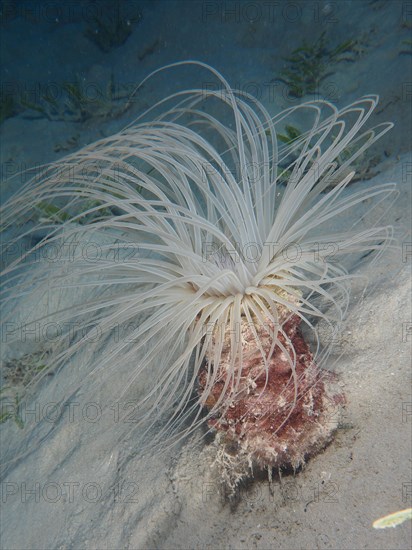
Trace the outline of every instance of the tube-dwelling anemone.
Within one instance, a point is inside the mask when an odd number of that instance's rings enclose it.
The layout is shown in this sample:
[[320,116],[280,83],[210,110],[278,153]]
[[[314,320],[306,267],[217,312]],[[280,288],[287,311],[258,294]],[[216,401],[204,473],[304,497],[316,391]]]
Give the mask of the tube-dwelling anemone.
[[[204,422],[216,432],[228,464],[238,452],[244,462],[265,466],[297,465],[330,438],[331,429],[321,435],[329,403],[342,402],[343,396],[331,389],[322,370],[331,350],[317,334],[320,321],[335,335],[349,306],[351,275],[346,268],[347,258],[381,250],[391,240],[392,228],[351,219],[350,212],[366,200],[374,206],[394,192],[394,184],[347,190],[354,173],[350,167],[363,152],[392,126],[388,123],[362,131],[379,99],[369,95],[340,110],[327,101],[315,100],[287,109],[274,117],[251,95],[232,89],[220,73],[202,63],[185,62],[203,69],[216,80],[216,88],[182,90],[155,104],[128,127],[50,165],[32,178],[2,209],[3,225],[23,227],[10,246],[13,251],[19,242],[30,246],[5,268],[6,285],[3,298],[13,320],[13,303],[29,295],[40,298],[51,289],[71,296],[34,321],[58,323],[59,339],[48,353],[48,368],[64,377],[64,367],[82,349],[90,346],[89,329],[98,327],[99,338],[78,376],[78,387],[93,378],[93,388],[108,386],[120,376],[125,389],[137,383],[144,387],[134,427],[148,434],[153,444],[164,445],[165,437],[178,439]],[[302,434],[315,433],[313,442],[300,440],[298,451],[276,446],[285,430],[299,431],[294,411],[309,424],[320,428],[314,433],[305,424]],[[291,123],[308,128],[286,144],[277,137]],[[65,250],[53,264],[38,261],[41,250]],[[265,423],[255,455],[246,434],[259,432],[257,421]],[[95,262],[77,249],[77,243],[96,243]],[[246,473],[227,474],[232,487]],[[121,338],[122,327],[128,327],[127,338]],[[335,220],[339,220],[339,229],[333,229]],[[161,70],[183,65],[179,62]]]

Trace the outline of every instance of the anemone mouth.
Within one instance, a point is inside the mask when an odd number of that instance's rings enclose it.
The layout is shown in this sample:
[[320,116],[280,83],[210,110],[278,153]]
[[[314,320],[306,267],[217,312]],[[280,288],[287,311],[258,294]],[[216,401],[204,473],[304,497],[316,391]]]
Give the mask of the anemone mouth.
[[[276,347],[288,358],[295,401],[297,392],[296,353],[285,332],[288,317],[295,316],[314,336],[313,358],[320,367],[327,361],[331,345],[321,343],[313,319],[323,320],[333,333],[344,318],[349,304],[351,275],[345,267],[349,257],[375,251],[377,257],[392,241],[392,227],[365,218],[365,200],[370,212],[395,192],[394,184],[349,190],[355,160],[392,126],[386,123],[364,131],[378,98],[369,95],[340,110],[325,100],[310,101],[272,116],[259,101],[240,91],[232,89],[222,75],[203,63],[187,62],[216,79],[216,90],[194,88],[174,93],[153,106],[122,131],[45,167],[2,207],[3,228],[18,231],[10,240],[10,261],[3,273],[7,283],[3,292],[6,324],[15,319],[15,302],[31,299],[31,309],[23,323],[34,322],[42,328],[52,321],[59,326],[59,337],[51,346],[46,369],[57,371],[74,360],[82,365],[69,390],[61,387],[59,397],[80,389],[90,397],[116,385],[116,397],[108,390],[106,402],[119,401],[133,389],[139,396],[139,415],[133,429],[150,434],[153,445],[163,447],[173,432],[177,441],[203,423],[202,405],[213,400],[211,415],[219,411],[229,387],[235,396],[240,387],[243,351],[235,330],[250,324],[249,344],[253,343],[261,362],[261,373],[268,375],[270,358]],[[308,124],[295,141],[284,145],[277,135],[300,115]],[[226,388],[217,399],[213,391],[224,355],[228,359]],[[192,399],[203,364],[210,364],[202,397]],[[269,322],[275,329],[270,339],[255,326]],[[9,344],[19,343],[19,328],[7,335]],[[99,339],[91,342],[88,327],[99,327]],[[52,292],[54,297],[42,311],[39,303]],[[39,233],[44,236],[34,246],[25,244]],[[152,428],[161,418],[162,428],[153,435]],[[47,255],[53,248],[58,250],[52,263]],[[336,219],[343,220],[338,229],[330,226]],[[347,213],[360,213],[355,223]],[[183,62],[163,68],[171,71]],[[247,255],[254,249],[259,255]]]

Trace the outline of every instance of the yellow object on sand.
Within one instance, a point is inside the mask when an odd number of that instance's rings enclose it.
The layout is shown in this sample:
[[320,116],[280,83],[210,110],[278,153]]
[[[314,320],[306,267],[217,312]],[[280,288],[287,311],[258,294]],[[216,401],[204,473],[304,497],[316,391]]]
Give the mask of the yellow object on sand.
[[408,508],[385,516],[374,521],[373,526],[376,529],[383,529],[387,527],[395,527],[401,524],[405,521],[412,518],[412,508]]

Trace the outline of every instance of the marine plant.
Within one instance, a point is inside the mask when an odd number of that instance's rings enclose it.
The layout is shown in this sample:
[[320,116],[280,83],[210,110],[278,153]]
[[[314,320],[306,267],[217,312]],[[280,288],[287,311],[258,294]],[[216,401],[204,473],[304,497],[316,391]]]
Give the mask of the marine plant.
[[131,103],[127,101],[130,91],[115,85],[113,75],[104,87],[87,81],[78,74],[70,82],[64,82],[61,87],[61,94],[54,96],[51,92],[42,94],[36,102],[23,95],[20,100],[20,104],[23,108],[36,112],[38,116],[47,118],[51,121],[84,122],[91,120],[101,120],[118,117],[127,111]]
[[6,93],[2,90],[0,93],[0,123],[16,114],[17,112],[17,107],[14,96]]
[[0,425],[12,419],[19,428],[24,428],[24,421],[22,417],[21,404],[25,392],[25,388],[36,375],[46,368],[45,356],[48,354],[43,351],[39,351],[33,354],[27,354],[19,358],[8,361],[2,361],[0,371],[1,380],[0,389]]
[[401,49],[399,52],[399,54],[411,54],[412,52],[412,39],[405,39],[407,40],[403,40],[401,44]]
[[120,1],[100,4],[102,8],[99,14],[97,14],[89,20],[84,35],[94,43],[102,52],[106,53],[113,49],[124,44],[132,32],[134,26],[138,24],[142,18],[141,13],[137,11],[133,16],[127,16],[122,13]]
[[[249,94],[233,89],[220,73],[201,62],[174,63],[148,75],[188,66],[207,71],[208,79],[215,78],[216,88],[179,90],[155,104],[123,130],[45,167],[2,207],[4,229],[19,228],[5,251],[25,250],[4,269],[4,322],[14,320],[19,301],[35,297],[29,321],[59,327],[39,378],[52,368],[56,377],[75,377],[66,393],[88,401],[108,390],[114,403],[126,396],[137,400],[132,429],[147,436],[152,449],[160,450],[204,426],[216,434],[216,460],[230,492],[256,468],[297,467],[328,443],[336,426],[335,415],[345,398],[326,369],[333,344],[321,336],[320,326],[337,335],[350,304],[351,284],[361,276],[348,270],[354,259],[365,255],[374,262],[392,241],[392,228],[373,219],[373,208],[394,193],[396,185],[384,183],[371,187],[347,188],[355,174],[350,168],[368,147],[391,128],[390,122],[364,129],[379,99],[368,95],[340,110],[328,101],[316,100],[292,107],[274,116]],[[37,306],[51,290],[60,297],[43,313]],[[21,326],[6,333],[8,345],[19,342]],[[94,245],[96,252],[92,262],[83,245]],[[130,430],[130,424],[114,425],[115,434]],[[287,167],[287,185],[278,171],[279,166]],[[299,132],[292,129],[291,123],[302,115]],[[61,252],[47,262],[48,250]],[[115,386],[124,389],[114,396]]]
[[288,86],[290,95],[297,97],[302,97],[308,94],[318,93],[320,85],[325,78],[333,73],[332,66],[343,61],[352,60],[351,54],[354,50],[356,43],[354,40],[347,40],[332,48],[329,44],[324,30],[313,44],[305,42],[300,46],[292,51],[292,55],[283,59],[290,64],[281,70],[278,80],[285,83]]
[[[380,163],[380,155],[374,155],[372,157],[367,149],[354,161],[350,168],[348,166],[348,174],[351,170],[355,172],[350,184],[367,180],[377,175],[377,172],[373,169]],[[286,124],[283,133],[278,132],[277,137],[278,141],[287,144],[291,144],[297,140],[301,135],[301,131],[294,126]],[[278,166],[278,174],[279,178],[278,183],[282,183],[287,184],[289,178],[291,174],[288,168],[289,159],[286,164]],[[336,159],[337,166],[342,165],[348,159],[352,158],[351,144],[340,153]],[[299,157],[299,150],[296,150],[295,157]],[[330,185],[334,185],[334,182],[331,178]],[[338,179],[335,183],[339,183]]]
[[18,427],[22,429],[24,427],[24,423],[21,417],[19,409],[20,407],[20,398],[17,392],[13,391],[9,386],[0,387],[0,425],[6,422],[9,420],[13,420]]

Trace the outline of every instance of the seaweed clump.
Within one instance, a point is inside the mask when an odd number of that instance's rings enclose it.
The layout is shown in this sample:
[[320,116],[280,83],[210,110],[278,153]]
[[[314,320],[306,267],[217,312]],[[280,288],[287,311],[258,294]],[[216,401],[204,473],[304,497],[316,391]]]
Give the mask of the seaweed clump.
[[90,19],[89,24],[83,35],[93,42],[102,52],[107,53],[111,50],[124,44],[132,32],[134,26],[140,22],[142,18],[142,14],[138,11],[130,17],[121,14],[120,5],[118,2],[114,5],[114,10],[112,10],[113,4],[110,3],[99,15],[96,15]]
[[[346,170],[346,176],[350,171],[354,170],[354,174],[351,180],[351,184],[361,181],[368,180],[375,176],[379,173],[376,168],[382,160],[379,154],[372,155],[367,150],[357,156],[350,167]],[[289,124],[285,124],[284,132],[277,135],[279,141],[287,146],[292,146],[302,138],[302,131],[298,128]],[[292,172],[288,165],[284,163],[279,163],[278,172],[279,183],[287,184]],[[342,166],[346,161],[350,159],[355,152],[354,147],[348,146],[336,157],[337,166]],[[339,178],[336,180],[331,179],[330,184],[326,189],[327,190],[341,182]],[[298,146],[295,157],[297,159],[302,150],[303,146]],[[336,135],[333,139],[337,139]]]
[[12,420],[20,429],[24,429],[23,399],[25,392],[25,387],[37,377],[46,367],[47,352],[39,351],[35,353],[23,355],[21,358],[10,361],[2,362],[0,372],[1,376],[0,399],[0,424],[5,424],[8,420]]
[[333,73],[330,67],[343,61],[353,61],[353,56],[356,52],[356,41],[352,40],[346,40],[334,48],[330,47],[324,31],[313,44],[305,42],[293,51],[290,57],[283,58],[289,62],[289,66],[285,67],[281,72],[277,80],[283,82],[288,86],[290,94],[295,97],[300,97],[318,92],[320,85],[325,78]]
[[125,101],[129,95],[129,90],[116,86],[112,75],[105,87],[84,81],[78,74],[71,82],[67,82],[62,85],[62,93],[56,95],[50,92],[41,95],[38,101],[32,101],[23,95],[19,103],[25,108],[34,111],[39,115],[53,121],[78,122],[85,122],[91,119],[102,119],[115,118],[122,115],[130,106],[130,102]]
[[9,118],[17,114],[17,105],[14,97],[12,93],[7,93],[1,89],[0,96],[0,123]]

